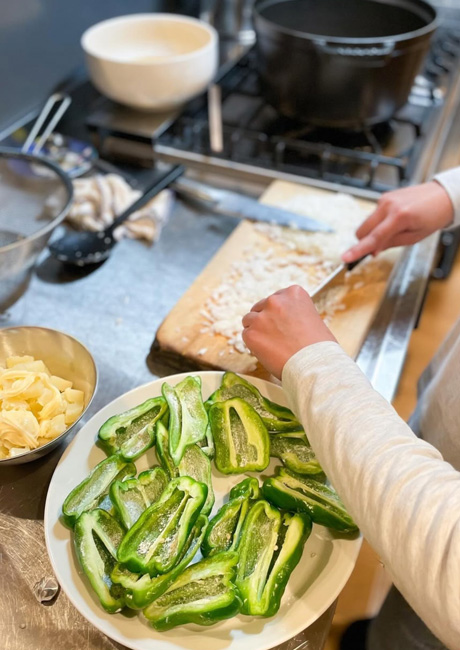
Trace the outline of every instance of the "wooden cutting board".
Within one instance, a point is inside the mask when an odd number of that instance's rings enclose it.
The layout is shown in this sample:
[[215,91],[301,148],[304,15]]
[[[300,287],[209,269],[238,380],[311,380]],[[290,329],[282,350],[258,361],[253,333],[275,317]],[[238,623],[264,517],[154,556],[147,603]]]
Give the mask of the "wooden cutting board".
[[[212,291],[221,283],[221,279],[235,261],[241,258],[248,249],[273,247],[273,243],[250,222],[243,221],[237,227],[165,319],[159,328],[149,358],[149,366],[158,374],[164,374],[167,370],[182,371],[201,369],[217,369],[249,374],[267,379],[271,376],[259,364],[255,365],[254,358],[248,354],[242,354],[231,349],[225,337],[205,332],[202,311]],[[333,315],[329,325],[339,342],[349,355],[355,358],[359,351],[382,300],[389,277],[400,251],[394,250],[379,256],[378,264],[373,268],[372,264],[366,266],[362,278],[355,275],[342,302],[343,307]],[[282,207],[294,196],[307,196],[313,194],[328,194],[328,191],[276,180],[261,197],[261,202]],[[376,205],[368,200],[356,199],[367,212],[371,212]],[[286,249],[280,245],[279,255],[287,255]]]

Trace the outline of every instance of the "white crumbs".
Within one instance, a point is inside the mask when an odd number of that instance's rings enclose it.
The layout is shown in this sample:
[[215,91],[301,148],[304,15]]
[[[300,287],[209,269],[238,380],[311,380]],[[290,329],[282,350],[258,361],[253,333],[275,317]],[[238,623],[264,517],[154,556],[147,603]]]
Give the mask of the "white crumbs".
[[[366,215],[366,210],[352,197],[344,194],[307,196],[300,194],[281,206],[286,209],[318,219],[332,226],[334,233],[311,233],[265,224],[257,224],[256,228],[263,237],[260,247],[245,249],[240,260],[234,262],[230,269],[221,279],[221,283],[214,289],[200,313],[209,333],[221,335],[228,339],[230,354],[235,350],[241,353],[249,352],[242,339],[242,318],[256,302],[282,288],[297,284],[311,292],[340,262],[340,254],[355,242],[354,232]],[[328,320],[340,304],[344,291],[340,288],[329,296],[326,304],[320,310]]]

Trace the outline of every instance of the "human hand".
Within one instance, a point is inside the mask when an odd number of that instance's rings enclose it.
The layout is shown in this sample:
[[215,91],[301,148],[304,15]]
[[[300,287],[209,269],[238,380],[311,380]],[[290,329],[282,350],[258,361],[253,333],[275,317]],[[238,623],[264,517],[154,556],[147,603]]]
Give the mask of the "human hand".
[[267,370],[276,377],[280,379],[285,364],[296,352],[311,344],[323,341],[337,341],[319,315],[308,293],[298,285],[283,289],[260,301],[253,306],[250,312],[243,317],[243,339],[247,346]]
[[370,253],[376,255],[387,248],[414,244],[438,230],[447,226],[453,221],[453,207],[450,199],[444,188],[436,180],[419,185],[400,189],[383,194],[378,203],[377,209],[366,219],[356,232],[359,242],[343,254],[343,261],[348,263]]

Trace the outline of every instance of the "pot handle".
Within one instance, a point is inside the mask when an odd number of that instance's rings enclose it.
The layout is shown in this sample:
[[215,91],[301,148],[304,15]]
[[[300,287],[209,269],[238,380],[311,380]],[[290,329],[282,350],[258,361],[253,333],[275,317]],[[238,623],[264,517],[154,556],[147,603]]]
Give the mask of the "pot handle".
[[361,46],[333,45],[324,40],[314,42],[320,51],[327,54],[359,58],[360,57],[385,57],[391,54],[395,48],[395,42],[391,41],[388,41],[380,45],[370,46]]

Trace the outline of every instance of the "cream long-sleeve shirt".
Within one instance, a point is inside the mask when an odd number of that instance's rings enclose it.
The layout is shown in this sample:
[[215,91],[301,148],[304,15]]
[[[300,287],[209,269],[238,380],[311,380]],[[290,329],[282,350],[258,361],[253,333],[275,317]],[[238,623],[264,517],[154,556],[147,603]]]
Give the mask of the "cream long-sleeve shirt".
[[[293,410],[304,424],[309,439],[326,473],[369,542],[380,555],[395,585],[415,611],[436,636],[451,650],[460,650],[460,320],[446,339],[419,382],[419,400],[410,427],[400,418],[390,404],[375,391],[357,366],[336,343],[324,342],[303,349],[288,361],[283,372],[283,385]],[[454,225],[460,225],[460,167],[434,177],[446,189],[454,206]]]

